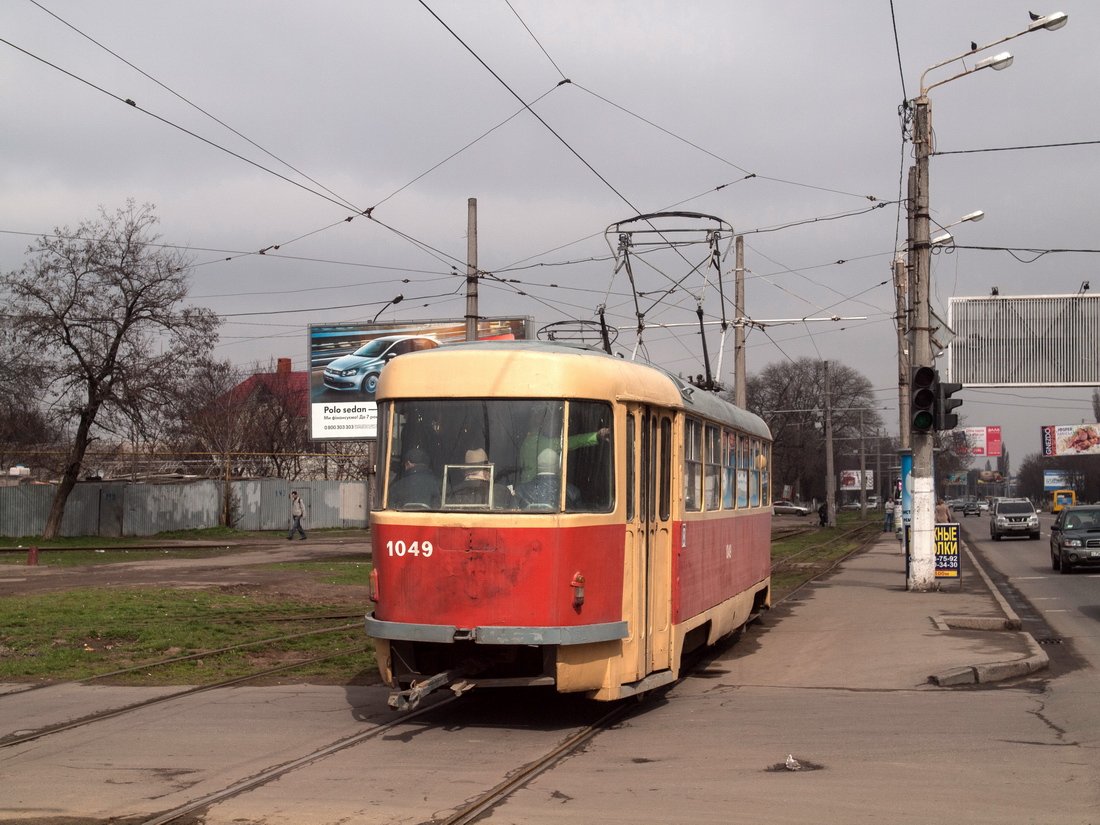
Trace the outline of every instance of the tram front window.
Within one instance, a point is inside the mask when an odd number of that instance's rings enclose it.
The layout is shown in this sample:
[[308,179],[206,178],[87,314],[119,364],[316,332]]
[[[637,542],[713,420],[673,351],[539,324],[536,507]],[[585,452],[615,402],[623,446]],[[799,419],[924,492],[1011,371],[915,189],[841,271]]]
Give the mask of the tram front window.
[[384,472],[388,480],[386,510],[542,512],[606,512],[613,506],[613,459],[610,405],[599,402],[515,399],[465,400],[393,401],[389,459]]

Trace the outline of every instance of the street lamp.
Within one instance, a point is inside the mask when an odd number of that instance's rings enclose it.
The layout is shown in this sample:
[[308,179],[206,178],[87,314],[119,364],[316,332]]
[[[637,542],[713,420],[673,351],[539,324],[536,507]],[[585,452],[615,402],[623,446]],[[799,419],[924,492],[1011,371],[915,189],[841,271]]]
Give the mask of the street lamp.
[[[924,80],[929,72],[1034,31],[1060,29],[1069,19],[1063,11],[1043,16],[1031,14],[1031,23],[1023,30],[931,66],[920,75],[920,95],[913,101],[915,164],[910,173],[910,218],[913,266],[911,287],[910,366],[913,370],[924,368],[934,369],[930,320],[931,315],[929,279],[931,256],[928,169],[932,138],[928,92],[932,89],[986,68],[1005,69],[1012,63],[1012,54],[1001,52],[980,60],[971,67],[927,86]],[[935,587],[934,520],[934,487],[932,465],[934,432],[913,430],[910,434],[912,454],[912,505],[907,588],[924,592]]]
[[931,238],[930,243],[934,246],[946,244],[953,240],[953,235],[946,230],[966,222],[976,222],[982,220],[986,214],[981,210],[976,210],[947,225],[938,225],[941,230],[945,231],[941,234]]
[[403,294],[398,294],[397,296],[384,304],[376,314],[372,320],[372,324],[376,322],[378,318],[384,310],[391,306],[400,303],[403,299]]

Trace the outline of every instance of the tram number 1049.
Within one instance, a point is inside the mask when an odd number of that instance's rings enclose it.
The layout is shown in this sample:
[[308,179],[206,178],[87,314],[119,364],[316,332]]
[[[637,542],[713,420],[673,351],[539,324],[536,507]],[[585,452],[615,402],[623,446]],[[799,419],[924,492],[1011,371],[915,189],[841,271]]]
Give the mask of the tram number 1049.
[[427,558],[432,555],[434,548],[430,541],[413,541],[407,544],[404,540],[391,541],[386,542],[387,555],[391,557],[403,557],[407,555],[417,557]]

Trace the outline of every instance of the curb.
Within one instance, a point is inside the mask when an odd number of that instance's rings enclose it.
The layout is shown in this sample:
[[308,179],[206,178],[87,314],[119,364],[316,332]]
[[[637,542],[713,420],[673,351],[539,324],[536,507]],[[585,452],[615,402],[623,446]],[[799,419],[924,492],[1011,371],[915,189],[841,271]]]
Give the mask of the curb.
[[[1049,667],[1049,657],[1029,632],[1022,632],[1029,650],[1029,655],[1021,659],[954,668],[929,676],[928,681],[938,686],[945,687],[969,684],[986,684],[1030,674]],[[1005,618],[958,616],[937,616],[932,619],[940,629],[958,628],[963,629],[1021,631],[1022,622],[984,570],[968,546],[962,544],[974,568],[979,574],[1004,614]]]

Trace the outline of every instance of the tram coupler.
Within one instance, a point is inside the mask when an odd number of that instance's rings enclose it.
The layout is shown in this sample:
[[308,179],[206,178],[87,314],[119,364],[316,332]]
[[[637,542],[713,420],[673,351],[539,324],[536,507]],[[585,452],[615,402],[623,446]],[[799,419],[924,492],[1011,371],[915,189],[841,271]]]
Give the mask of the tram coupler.
[[[421,681],[413,682],[407,690],[391,692],[388,698],[388,704],[390,708],[403,712],[414,710],[423,698],[438,689],[454,682],[463,676],[463,671],[456,669],[440,673]],[[463,682],[460,690],[455,692],[459,695],[473,685]]]

